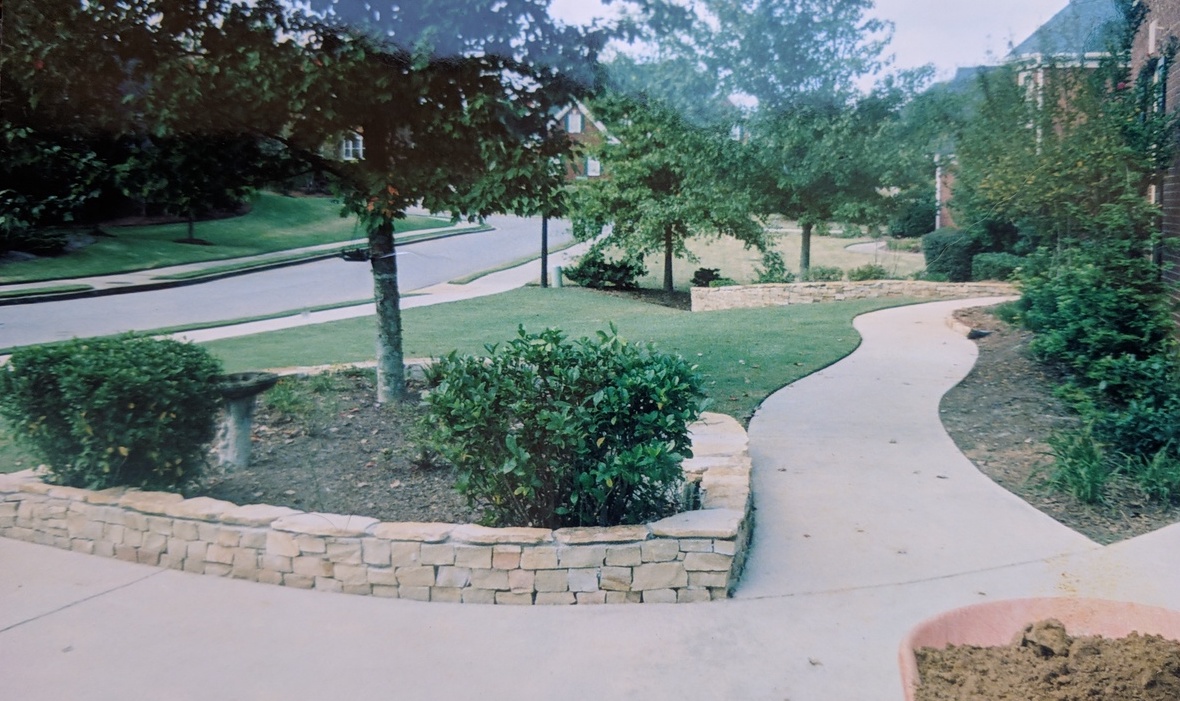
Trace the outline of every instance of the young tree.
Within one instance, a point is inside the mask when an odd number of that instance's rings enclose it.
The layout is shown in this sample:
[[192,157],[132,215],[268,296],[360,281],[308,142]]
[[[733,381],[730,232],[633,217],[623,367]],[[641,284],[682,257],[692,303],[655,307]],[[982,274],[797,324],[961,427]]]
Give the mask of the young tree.
[[762,229],[753,219],[748,185],[742,181],[742,144],[730,138],[726,127],[707,127],[688,124],[680,113],[656,101],[614,95],[595,102],[596,113],[611,127],[614,139],[603,144],[599,153],[604,169],[604,177],[582,183],[575,194],[572,218],[575,236],[583,240],[597,237],[608,225],[611,231],[602,244],[612,244],[637,255],[663,253],[663,286],[666,291],[673,291],[672,259],[688,255],[686,240],[701,236],[731,236],[750,246],[764,248]]

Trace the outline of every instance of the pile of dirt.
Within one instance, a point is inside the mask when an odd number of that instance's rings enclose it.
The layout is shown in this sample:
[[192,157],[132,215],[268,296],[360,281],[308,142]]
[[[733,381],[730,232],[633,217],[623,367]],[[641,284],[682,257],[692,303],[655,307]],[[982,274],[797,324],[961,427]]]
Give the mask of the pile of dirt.
[[1167,640],[1159,636],[1133,634],[1125,638],[1111,639],[1095,636],[1070,637],[1059,620],[1051,619],[1028,625],[1009,646],[1001,647],[949,646],[943,650],[924,648],[916,652],[921,682],[916,693],[917,701],[1081,701],[1087,699],[1130,701],[1175,701],[1180,698],[1180,642]]
[[1043,484],[1053,464],[1047,440],[1056,431],[1076,425],[1076,419],[1053,392],[1063,379],[1031,358],[1028,348],[1032,333],[998,319],[989,308],[959,310],[956,318],[971,328],[991,332],[976,341],[980,355],[971,373],[944,396],[940,408],[943,425],[959,448],[988,477],[1054,519],[1104,545],[1140,535],[1180,521],[1180,506],[1147,500],[1131,481],[1117,475],[1109,481],[1106,503],[1086,506],[1064,493],[1051,491]]

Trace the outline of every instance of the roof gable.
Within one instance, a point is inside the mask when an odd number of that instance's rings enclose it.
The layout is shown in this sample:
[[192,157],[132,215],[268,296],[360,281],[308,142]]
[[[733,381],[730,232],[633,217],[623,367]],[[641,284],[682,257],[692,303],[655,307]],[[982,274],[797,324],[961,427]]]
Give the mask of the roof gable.
[[1108,52],[1112,42],[1123,27],[1125,22],[1114,0],[1070,0],[1069,4],[1012,50],[1010,58],[1016,59],[1032,55],[1077,56],[1087,54]]

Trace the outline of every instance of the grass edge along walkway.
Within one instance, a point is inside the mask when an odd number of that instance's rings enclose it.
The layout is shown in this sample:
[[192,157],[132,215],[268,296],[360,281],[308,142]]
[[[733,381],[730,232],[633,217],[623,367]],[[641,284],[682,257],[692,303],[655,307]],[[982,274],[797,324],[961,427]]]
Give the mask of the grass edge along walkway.
[[[778,389],[838,361],[856,349],[861,340],[851,321],[861,313],[914,303],[908,299],[881,299],[714,312],[688,312],[577,288],[544,289],[531,287],[486,297],[403,311],[405,357],[436,357],[452,351],[480,354],[485,346],[513,339],[520,324],[533,333],[548,327],[560,328],[571,338],[590,336],[614,323],[623,337],[631,341],[652,342],[658,350],[680,354],[698,366],[713,404],[708,409],[737,417],[746,424],[762,400]],[[312,366],[360,362],[373,359],[374,318],[370,316],[209,342],[205,346],[224,362],[227,372],[298,366]]]

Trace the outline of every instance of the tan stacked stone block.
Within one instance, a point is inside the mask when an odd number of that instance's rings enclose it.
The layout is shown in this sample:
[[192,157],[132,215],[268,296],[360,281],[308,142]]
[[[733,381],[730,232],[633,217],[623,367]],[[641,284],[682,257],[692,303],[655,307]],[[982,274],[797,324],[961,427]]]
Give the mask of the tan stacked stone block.
[[488,589],[500,591],[506,591],[510,590],[508,572],[502,570],[488,569],[472,569],[470,572],[470,587],[478,589]]
[[375,587],[378,585],[390,587],[396,589],[397,583],[396,572],[394,568],[380,568],[370,567],[367,576],[367,581]]
[[466,588],[462,590],[462,603],[487,604],[492,604],[496,603],[496,594],[495,590]]
[[597,568],[581,568],[577,569],[570,569],[568,573],[568,586],[570,591],[577,592],[594,592],[599,590],[599,572]]
[[535,605],[572,605],[577,603],[575,594],[567,591],[561,592],[539,592],[535,594]]
[[459,545],[454,546],[455,552],[455,558],[454,565],[463,567],[487,569],[491,567],[493,550],[491,546]]
[[462,588],[467,586],[471,583],[472,577],[472,570],[469,568],[450,566],[438,566],[434,584],[438,587],[457,588]]
[[426,586],[399,586],[399,598],[407,599],[422,602],[426,602],[430,601],[430,587]]
[[390,560],[392,566],[398,567],[424,565],[447,564],[453,563],[453,551],[449,562],[423,561],[424,549],[432,546],[411,542],[393,542],[390,546]]
[[733,557],[714,553],[691,552],[686,555],[684,562],[684,566],[687,571],[704,571],[727,572],[732,568],[733,562]]
[[650,533],[645,525],[629,525],[601,528],[594,528],[584,527],[559,529],[553,532],[553,536],[558,543],[566,545],[605,544],[610,543],[630,543],[646,540]]
[[173,525],[173,536],[188,541],[197,541],[199,538],[199,530],[195,522],[187,520],[176,520]]
[[687,603],[706,602],[712,599],[711,595],[708,589],[701,589],[686,588],[677,590],[677,603]]
[[271,523],[270,527],[276,530],[287,531],[303,535],[326,536],[344,538],[368,535],[367,530],[379,523],[376,519],[358,516],[322,513],[300,513],[279,518]]
[[608,546],[605,561],[606,566],[629,567],[638,565],[642,563],[642,551],[640,545],[625,545],[621,546]]
[[632,583],[632,567],[614,567],[608,566],[601,569],[599,586],[604,590],[619,591],[630,591]]
[[641,547],[642,563],[665,562],[675,560],[680,553],[679,541],[665,538],[644,542]]
[[368,568],[358,565],[336,564],[333,567],[333,577],[343,585],[347,586],[352,585],[365,585],[369,584],[368,577]]
[[316,577],[314,581],[314,589],[318,591],[329,592],[343,592],[343,584],[339,581],[330,577]]
[[448,539],[452,530],[457,527],[453,524],[438,523],[404,522],[394,523],[382,522],[372,527],[369,532],[376,537],[393,541],[411,541],[419,543],[442,543]]
[[523,569],[532,570],[553,569],[558,566],[557,548],[552,546],[538,546],[540,547],[523,548],[521,555],[520,567]]
[[508,571],[509,586],[509,590],[515,593],[522,593],[535,591],[535,571],[518,569]]
[[432,587],[430,593],[430,602],[456,603],[461,603],[463,590],[459,588],[443,587]]
[[269,527],[275,521],[281,518],[297,515],[303,512],[291,508],[261,504],[254,504],[250,505],[237,506],[224,512],[219,520],[226,525],[238,525],[248,527]]
[[361,541],[356,539],[348,539],[346,540],[336,540],[327,542],[327,556],[329,560],[335,563],[354,565],[358,565],[362,564]]
[[[296,574],[309,577],[318,577],[331,576],[334,564],[316,555],[307,555],[292,558],[292,571]],[[207,556],[206,561],[210,560]]]
[[241,532],[235,529],[222,527],[218,529],[215,543],[223,547],[234,548],[241,546]]
[[711,588],[723,588],[728,586],[728,573],[724,572],[689,572],[689,587],[696,588],[708,587]]
[[395,569],[398,582],[403,589],[407,587],[417,587],[428,588],[434,584],[435,580],[435,568],[431,566],[411,566],[407,567],[399,567]]
[[534,583],[534,587],[537,592],[559,592],[568,591],[569,585],[568,574],[568,570],[561,569],[559,570],[540,570],[535,572]]
[[655,563],[646,563],[633,569],[631,589],[635,591],[642,591],[664,589],[672,589],[687,586],[688,580],[687,572],[682,562],[659,562]]
[[319,537],[308,535],[296,535],[295,540],[301,553],[306,555],[315,554],[327,554],[327,543],[325,539]]
[[643,603],[677,603],[677,592],[673,589],[658,589],[654,590],[646,590],[642,592],[642,599]]
[[362,560],[366,565],[383,566],[390,566],[391,562],[391,545],[389,541],[377,538],[371,537],[361,539],[362,553]]
[[599,567],[605,563],[606,551],[606,545],[583,545],[579,546],[559,546],[557,551],[559,568],[578,568]]
[[291,558],[300,556],[301,550],[292,533],[270,530],[266,536],[265,551],[268,556],[279,556]]
[[533,605],[533,595],[529,593],[514,593],[506,591],[497,591],[495,594],[495,603],[502,605]]
[[310,589],[314,587],[315,579],[311,577],[299,574],[285,573],[282,577],[283,585],[295,588],[304,589]]
[[520,565],[522,547],[517,545],[493,545],[492,566],[494,569],[505,570],[516,570]]
[[517,544],[522,545],[531,545],[551,542],[553,538],[553,532],[547,529],[533,528],[492,528],[471,524],[455,526],[451,533],[451,541],[476,545]]

